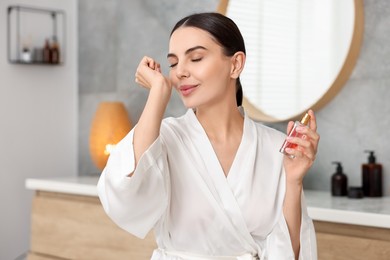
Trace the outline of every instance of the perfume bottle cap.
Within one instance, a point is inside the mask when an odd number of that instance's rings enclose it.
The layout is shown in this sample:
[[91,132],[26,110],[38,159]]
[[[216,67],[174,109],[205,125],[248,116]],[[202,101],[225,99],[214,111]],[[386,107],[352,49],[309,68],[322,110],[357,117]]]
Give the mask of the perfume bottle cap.
[[308,125],[311,117],[310,116],[308,113],[306,113],[301,120],[300,123],[304,125]]

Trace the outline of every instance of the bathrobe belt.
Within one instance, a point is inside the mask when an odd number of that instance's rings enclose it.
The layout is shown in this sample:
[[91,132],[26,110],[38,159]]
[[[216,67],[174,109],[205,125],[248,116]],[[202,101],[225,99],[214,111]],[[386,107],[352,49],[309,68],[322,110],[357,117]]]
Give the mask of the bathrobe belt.
[[153,254],[152,259],[167,260],[262,260],[265,258],[259,258],[259,256],[254,256],[250,254],[249,253],[237,256],[209,256],[197,255],[189,253],[176,251],[170,251],[158,248],[159,249],[154,250]]

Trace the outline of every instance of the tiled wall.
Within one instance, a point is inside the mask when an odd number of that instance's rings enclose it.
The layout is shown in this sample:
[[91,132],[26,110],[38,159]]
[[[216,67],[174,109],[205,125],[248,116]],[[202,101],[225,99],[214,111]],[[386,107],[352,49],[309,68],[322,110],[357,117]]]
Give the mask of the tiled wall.
[[[183,16],[195,12],[216,10],[219,0],[193,0],[133,1],[117,0],[98,2],[91,0],[79,0],[79,81],[80,85],[79,106],[79,175],[93,174],[99,172],[93,165],[89,156],[88,141],[91,120],[99,101],[119,100],[125,103],[134,123],[138,120],[148,93],[134,83],[134,73],[140,59],[146,54],[160,60],[166,72],[166,56],[169,32],[176,21]],[[361,186],[360,171],[361,163],[366,161],[367,155],[362,152],[366,149],[376,150],[377,160],[384,165],[384,185],[386,194],[390,196],[390,151],[388,139],[390,124],[390,49],[389,45],[390,39],[390,2],[385,0],[365,1],[365,24],[364,41],[359,59],[350,79],[338,95],[327,105],[317,113],[319,131],[321,138],[317,160],[305,181],[305,187],[323,190],[330,190],[330,178],[335,169],[331,161],[341,161],[349,178],[350,186]],[[185,110],[175,93],[165,115],[176,116],[182,114]],[[284,131],[286,123],[280,123],[271,125]]]

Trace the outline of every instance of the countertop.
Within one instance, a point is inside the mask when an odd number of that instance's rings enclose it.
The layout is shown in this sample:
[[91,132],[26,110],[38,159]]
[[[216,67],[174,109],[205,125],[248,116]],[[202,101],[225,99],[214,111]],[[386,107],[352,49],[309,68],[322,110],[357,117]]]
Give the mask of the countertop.
[[[330,193],[326,191],[304,190],[309,216],[314,220],[338,223],[359,225],[386,228],[390,228],[390,197],[354,199],[350,199],[346,197],[332,197]],[[97,196],[97,192],[96,185],[98,180],[98,176],[89,177],[72,177],[41,179],[26,179],[25,185],[27,189],[71,194],[89,196]]]

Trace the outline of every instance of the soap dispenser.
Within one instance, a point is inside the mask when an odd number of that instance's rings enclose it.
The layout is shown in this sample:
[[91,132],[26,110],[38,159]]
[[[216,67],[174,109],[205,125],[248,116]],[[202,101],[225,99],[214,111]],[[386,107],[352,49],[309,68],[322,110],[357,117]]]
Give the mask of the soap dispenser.
[[331,181],[332,196],[346,196],[347,194],[347,184],[348,180],[347,176],[343,173],[343,169],[341,163],[339,162],[333,162],[333,164],[337,164],[336,171],[332,176]]
[[377,163],[376,164],[376,159],[374,153],[375,152],[370,150],[366,150],[363,152],[369,153],[368,162],[369,163],[363,164],[362,165],[362,184],[363,188],[364,196],[369,197],[382,197],[382,165]]

